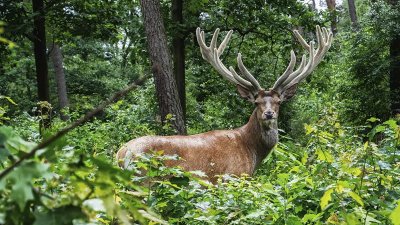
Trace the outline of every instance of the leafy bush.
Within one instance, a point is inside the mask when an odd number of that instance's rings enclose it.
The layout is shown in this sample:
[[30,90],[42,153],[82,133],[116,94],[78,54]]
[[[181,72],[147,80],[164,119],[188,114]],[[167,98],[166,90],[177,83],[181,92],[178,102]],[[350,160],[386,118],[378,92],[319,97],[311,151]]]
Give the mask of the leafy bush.
[[[142,223],[179,224],[345,224],[375,223],[398,224],[399,218],[395,216],[399,210],[398,202],[400,198],[400,161],[400,130],[396,120],[389,120],[382,123],[376,118],[369,119],[367,126],[357,127],[344,126],[339,119],[340,115],[334,106],[322,107],[311,121],[317,121],[304,126],[304,136],[295,141],[288,136],[283,136],[278,146],[266,159],[253,178],[245,176],[241,177],[222,176],[215,186],[201,180],[202,174],[198,172],[185,172],[178,168],[165,168],[163,161],[172,159],[157,152],[152,156],[145,155],[137,161],[134,169],[124,171],[114,166],[114,154],[122,143],[136,137],[159,132],[163,128],[156,125],[155,113],[149,114],[149,109],[155,110],[154,101],[149,101],[153,89],[150,81],[142,91],[133,93],[128,97],[138,102],[132,105],[123,100],[116,102],[95,119],[77,128],[49,147],[38,152],[33,158],[26,160],[5,177],[0,179],[0,224],[40,224],[44,221],[55,224],[84,223],[104,224],[115,223],[126,224],[132,222]],[[10,167],[43,138],[38,131],[38,118],[25,114],[10,119],[7,124],[15,124],[15,128],[0,127],[0,160],[4,169]],[[219,113],[216,117],[223,117],[231,112],[228,107],[224,111],[220,101],[207,101],[204,116],[205,121],[211,115]],[[66,125],[63,121],[56,119],[44,137]],[[225,124],[222,119],[213,121],[218,126],[234,126],[241,121],[229,121]],[[77,118],[76,112],[72,112],[70,118]],[[198,126],[194,129],[206,129],[205,125]],[[301,97],[296,104],[305,104]],[[61,217],[60,221],[53,221],[53,217]],[[206,124],[212,127],[211,119]],[[319,104],[312,100],[309,104]],[[144,175],[138,172],[145,170]],[[366,135],[365,130],[371,130]]]
[[[123,224],[128,224],[130,219],[143,223],[149,220],[160,220],[148,208],[143,202],[141,196],[146,196],[138,185],[131,181],[132,175],[130,171],[124,171],[112,165],[107,158],[81,151],[73,146],[65,145],[65,140],[59,140],[47,148],[38,151],[36,155],[23,161],[0,180],[0,224],[84,224],[88,223],[107,224],[118,221]],[[0,158],[3,168],[10,167],[31,149],[35,143],[25,141],[18,136],[9,127],[0,127]],[[120,204],[121,202],[130,204]]]
[[156,200],[152,200],[153,207],[165,217],[169,222],[179,224],[320,224],[369,224],[373,223],[396,224],[400,222],[395,211],[400,210],[396,203],[400,197],[399,180],[400,129],[394,120],[390,120],[374,127],[368,137],[357,136],[355,128],[342,127],[333,115],[327,120],[326,118],[313,125],[306,125],[306,130],[308,142],[306,146],[301,146],[289,140],[283,141],[265,161],[263,166],[259,169],[255,178],[223,176],[216,186],[207,186],[207,188],[199,188],[199,184],[192,181],[182,188],[170,183],[162,183],[153,194]]
[[[189,173],[177,168],[164,167],[163,161],[174,159],[157,151],[153,156],[145,155],[136,161],[132,169],[124,171],[111,165],[110,159],[123,138],[115,140],[114,128],[118,128],[118,121],[100,123],[96,120],[81,127],[46,149],[38,152],[34,158],[26,160],[0,181],[0,223],[12,224],[29,223],[40,224],[44,221],[55,224],[83,223],[106,224],[115,222],[125,224],[134,221],[141,223],[150,222],[164,224],[321,224],[399,223],[398,217],[400,193],[400,161],[400,129],[395,120],[391,120],[381,123],[375,117],[369,120],[369,124],[376,124],[366,136],[356,135],[367,127],[345,127],[340,124],[335,113],[330,113],[315,124],[305,125],[306,144],[298,144],[286,136],[258,170],[255,177],[240,177],[222,176],[215,186],[201,180],[202,174],[198,172]],[[11,128],[1,127],[0,132],[1,159],[3,168],[8,167],[31,149],[34,143],[25,141],[16,135]],[[121,110],[119,101],[110,110]],[[56,221],[52,220],[55,216],[60,219]],[[145,170],[144,174],[139,172]]]

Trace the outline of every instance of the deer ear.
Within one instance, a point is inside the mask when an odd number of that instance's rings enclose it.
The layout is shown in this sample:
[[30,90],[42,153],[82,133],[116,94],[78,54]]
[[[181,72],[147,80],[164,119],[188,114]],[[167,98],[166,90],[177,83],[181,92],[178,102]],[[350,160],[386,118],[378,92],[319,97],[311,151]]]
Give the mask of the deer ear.
[[241,96],[242,97],[253,103],[255,102],[255,97],[253,93],[249,90],[247,88],[243,87],[240,85],[236,85],[238,91]]
[[296,83],[294,84],[288,88],[282,93],[280,97],[281,99],[281,101],[284,101],[288,100],[294,96],[296,92],[298,83]]

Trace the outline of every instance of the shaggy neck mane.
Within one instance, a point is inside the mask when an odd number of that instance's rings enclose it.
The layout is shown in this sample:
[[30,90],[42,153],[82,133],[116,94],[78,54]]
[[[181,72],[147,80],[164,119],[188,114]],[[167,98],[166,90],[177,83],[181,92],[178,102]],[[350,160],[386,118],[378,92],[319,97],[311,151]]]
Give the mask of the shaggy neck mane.
[[272,121],[268,126],[260,124],[261,119],[257,118],[257,109],[255,109],[252,114],[247,124],[243,126],[238,129],[241,133],[244,141],[245,139],[249,150],[253,156],[253,161],[254,169],[260,164],[263,159],[267,156],[278,141],[278,137],[277,120]]

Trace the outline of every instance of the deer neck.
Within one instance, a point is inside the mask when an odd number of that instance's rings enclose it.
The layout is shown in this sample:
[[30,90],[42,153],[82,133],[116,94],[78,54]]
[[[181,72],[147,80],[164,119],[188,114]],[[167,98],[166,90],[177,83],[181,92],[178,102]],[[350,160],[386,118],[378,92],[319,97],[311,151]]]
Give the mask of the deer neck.
[[254,170],[258,166],[265,157],[269,154],[273,147],[277,144],[278,140],[278,128],[276,120],[272,121],[267,125],[261,123],[261,117],[260,120],[257,116],[256,108],[252,114],[247,124],[240,128],[239,129],[242,134],[247,145],[249,150],[253,156]]

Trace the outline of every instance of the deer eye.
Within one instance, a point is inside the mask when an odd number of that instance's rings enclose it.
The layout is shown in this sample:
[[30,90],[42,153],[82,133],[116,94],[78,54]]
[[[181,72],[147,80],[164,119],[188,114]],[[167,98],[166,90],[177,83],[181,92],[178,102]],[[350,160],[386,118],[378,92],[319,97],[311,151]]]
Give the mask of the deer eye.
[[256,99],[255,102],[256,105],[259,105],[264,103],[266,102],[262,99]]

